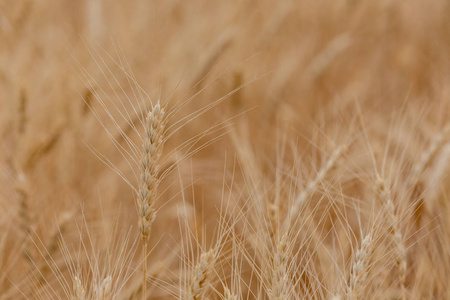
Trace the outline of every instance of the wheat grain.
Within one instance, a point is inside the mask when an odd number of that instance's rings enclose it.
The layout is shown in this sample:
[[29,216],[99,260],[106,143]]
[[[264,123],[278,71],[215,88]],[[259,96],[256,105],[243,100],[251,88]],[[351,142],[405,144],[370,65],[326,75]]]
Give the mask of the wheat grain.
[[143,242],[143,299],[146,300],[146,285],[147,253],[147,244],[151,229],[152,224],[156,216],[155,203],[157,194],[157,190],[160,180],[158,176],[160,165],[160,158],[164,141],[163,137],[164,127],[165,126],[164,117],[165,112],[158,102],[148,114],[146,120],[145,137],[143,143],[143,155],[141,169],[141,179],[138,197],[139,228]]
[[162,151],[163,141],[163,136],[164,124],[163,120],[164,114],[164,109],[161,109],[159,103],[153,107],[152,111],[148,113],[146,121],[146,136],[143,145],[143,151],[144,153],[142,161],[141,181],[138,200],[139,224],[139,228],[141,233],[142,239],[147,240],[156,214],[154,206],[155,204],[157,189],[159,182],[158,174],[159,168],[159,159]]

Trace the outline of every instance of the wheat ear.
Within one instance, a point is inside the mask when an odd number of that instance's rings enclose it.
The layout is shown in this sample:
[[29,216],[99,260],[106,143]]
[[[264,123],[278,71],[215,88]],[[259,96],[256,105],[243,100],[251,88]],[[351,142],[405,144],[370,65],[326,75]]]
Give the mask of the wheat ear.
[[436,155],[444,145],[450,134],[450,124],[448,124],[433,140],[429,147],[422,155],[419,161],[415,166],[413,170],[412,180],[411,181],[411,185],[415,185],[419,182],[421,178],[423,173],[428,166]]
[[232,293],[230,289],[226,287],[224,287],[224,294],[223,299],[226,300],[238,300],[238,297],[236,295]]
[[54,262],[53,257],[57,251],[59,246],[58,245],[62,236],[66,230],[69,222],[73,217],[74,213],[63,213],[52,235],[46,251],[44,256],[42,264],[39,269],[39,284],[44,285],[47,283],[46,279],[46,275],[52,270],[52,266]]
[[297,218],[299,213],[302,206],[315,190],[320,183],[322,182],[325,177],[336,165],[337,161],[341,156],[346,148],[345,146],[338,146],[333,152],[325,164],[313,180],[309,181],[305,189],[299,194],[294,203],[289,213],[288,224],[285,230],[289,230],[291,223]]
[[19,173],[17,177],[17,183],[15,187],[19,200],[20,209],[19,207],[20,227],[23,234],[23,243],[22,254],[25,259],[30,263],[31,259],[28,246],[29,242],[29,236],[32,228],[30,227],[31,221],[29,210],[29,195],[26,189],[25,180],[25,176],[23,173]]
[[399,282],[401,290],[402,296],[402,300],[405,300],[406,298],[405,282],[407,269],[406,252],[403,236],[401,232],[398,227],[398,223],[399,219],[395,212],[395,208],[389,192],[383,179],[378,177],[377,184],[377,189],[380,197],[383,202],[384,206],[383,210],[384,212],[388,228],[388,230],[391,242],[394,245],[396,253],[396,264],[398,269],[399,277]]
[[[287,298],[291,291],[289,287],[288,260],[287,241],[291,227],[298,218],[301,208],[327,174],[335,167],[338,159],[339,159],[346,148],[347,147],[341,146],[335,149],[325,164],[313,180],[309,182],[304,190],[299,194],[289,212],[288,218],[287,220],[280,229],[274,226],[274,235],[276,234],[277,237],[274,243],[274,250],[272,258],[273,262],[272,269],[271,287],[269,291],[269,298],[278,300]],[[272,224],[275,225],[277,216],[279,209],[277,205],[272,205],[269,209],[269,218]]]
[[95,300],[104,300],[109,299],[111,298],[112,288],[112,280],[111,276],[107,276],[101,283],[101,284],[95,287]]
[[347,288],[347,299],[352,300],[359,299],[368,271],[368,263],[371,250],[372,240],[371,234],[368,234],[363,240],[360,247],[356,252],[355,258],[352,267],[351,275],[348,287]]
[[211,278],[212,273],[216,259],[216,253],[214,249],[207,252],[203,252],[200,257],[198,262],[195,266],[189,283],[187,299],[190,300],[197,300],[204,299],[204,295],[206,294],[206,288]]
[[79,277],[77,276],[75,276],[73,282],[73,295],[72,299],[75,300],[85,300],[86,298],[86,292]]
[[275,247],[275,252],[273,255],[273,272],[272,277],[271,288],[269,292],[269,298],[275,300],[289,299],[289,292],[290,292],[288,283],[289,277],[287,270],[288,266],[288,235],[282,235],[281,238],[278,238]]
[[148,114],[146,120],[145,137],[143,143],[143,154],[141,168],[141,176],[138,199],[139,228],[143,242],[143,299],[146,300],[146,284],[147,262],[147,244],[151,229],[152,224],[156,216],[155,203],[159,181],[158,175],[160,164],[159,160],[162,152],[164,127],[164,116],[165,112],[158,102]]

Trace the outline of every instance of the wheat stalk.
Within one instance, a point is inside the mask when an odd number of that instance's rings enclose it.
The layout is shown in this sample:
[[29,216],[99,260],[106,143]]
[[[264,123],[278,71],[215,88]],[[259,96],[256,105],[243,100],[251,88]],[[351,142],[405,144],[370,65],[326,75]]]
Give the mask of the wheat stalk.
[[160,165],[160,157],[162,152],[163,142],[163,135],[165,124],[164,118],[165,112],[158,102],[148,114],[146,120],[145,137],[143,143],[143,154],[141,168],[141,178],[138,196],[138,204],[139,228],[143,242],[143,299],[146,300],[146,284],[147,262],[147,246],[152,224],[156,216],[155,203],[158,185],[160,180],[158,176]]

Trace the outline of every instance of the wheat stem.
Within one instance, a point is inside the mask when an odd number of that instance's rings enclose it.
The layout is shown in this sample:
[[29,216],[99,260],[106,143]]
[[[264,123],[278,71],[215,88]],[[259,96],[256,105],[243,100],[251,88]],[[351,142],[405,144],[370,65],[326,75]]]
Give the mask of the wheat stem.
[[143,300],[146,300],[147,280],[147,240],[145,239],[143,243],[143,256],[144,254],[143,261],[143,271],[142,286]]

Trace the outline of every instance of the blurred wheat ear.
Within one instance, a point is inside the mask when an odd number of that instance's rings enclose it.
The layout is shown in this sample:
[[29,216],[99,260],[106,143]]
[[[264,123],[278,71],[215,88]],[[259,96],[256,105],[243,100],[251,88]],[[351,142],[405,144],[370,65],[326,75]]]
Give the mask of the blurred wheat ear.
[[396,258],[396,264],[398,271],[399,281],[400,289],[401,287],[402,300],[406,300],[406,293],[405,284],[407,269],[406,251],[404,243],[404,239],[402,234],[399,228],[399,220],[398,216],[395,211],[394,203],[393,202],[389,191],[385,183],[384,179],[378,177],[377,184],[377,191],[379,194],[379,196],[383,202],[383,212],[385,215],[387,228],[387,232],[389,236],[390,241],[395,248]]
[[86,292],[79,277],[77,276],[75,276],[73,280],[73,295],[72,299],[75,300],[85,300]]
[[198,262],[194,267],[192,273],[187,293],[187,300],[197,300],[204,299],[208,285],[211,280],[212,271],[217,257],[214,249],[208,251],[201,254]]
[[372,243],[372,237],[370,233],[364,237],[359,248],[356,252],[352,267],[351,275],[346,295],[348,300],[354,300],[361,299],[361,295],[364,288],[365,281],[367,277],[368,269],[368,264],[371,251]]

